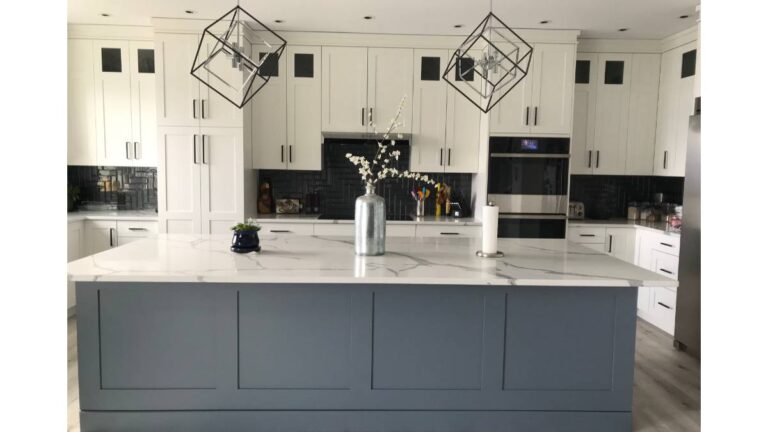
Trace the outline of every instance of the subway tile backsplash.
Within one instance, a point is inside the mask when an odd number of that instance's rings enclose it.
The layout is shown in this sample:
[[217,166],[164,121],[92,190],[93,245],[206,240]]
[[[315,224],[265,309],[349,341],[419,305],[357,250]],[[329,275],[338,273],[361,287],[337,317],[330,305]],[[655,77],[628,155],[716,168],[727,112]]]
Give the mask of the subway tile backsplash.
[[79,188],[79,199],[77,205],[80,209],[86,210],[90,208],[126,210],[157,210],[157,169],[153,167],[117,167],[95,166],[67,166],[68,186]]
[[664,202],[682,204],[684,177],[624,176],[580,175],[572,175],[570,186],[570,201],[579,201],[585,204],[585,217],[592,219],[602,219],[626,217],[628,202],[653,202],[655,193],[664,193]]
[[[318,213],[345,216],[354,216],[354,203],[356,198],[364,193],[364,188],[356,167],[345,158],[346,153],[365,156],[371,161],[376,150],[376,142],[368,140],[346,139],[326,139],[323,145],[321,171],[265,170],[259,170],[259,184],[267,180],[271,182],[273,199],[290,198],[299,198],[304,205],[311,194],[318,194]],[[388,179],[377,185],[377,193],[385,198],[388,218],[405,217],[415,212],[415,204],[409,193],[416,182],[408,179]],[[470,207],[472,174],[424,173],[437,182],[444,182],[453,188],[452,200],[460,202],[465,214],[470,214]],[[408,169],[410,150],[407,141],[397,141],[396,145],[401,151],[400,159],[395,166],[401,170]],[[434,190],[425,205],[425,214],[435,214]],[[313,212],[306,205],[303,212]]]

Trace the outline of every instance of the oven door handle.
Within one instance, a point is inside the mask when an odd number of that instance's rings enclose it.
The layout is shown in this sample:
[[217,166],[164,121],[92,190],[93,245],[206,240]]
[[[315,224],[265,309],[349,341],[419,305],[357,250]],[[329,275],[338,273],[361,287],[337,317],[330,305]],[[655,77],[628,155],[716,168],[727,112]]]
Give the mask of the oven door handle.
[[530,219],[553,220],[563,220],[567,219],[567,215],[555,214],[507,214],[501,213],[499,215],[499,219]]
[[490,158],[547,158],[566,159],[570,158],[570,154],[560,154],[546,153],[548,154],[540,153],[490,153]]

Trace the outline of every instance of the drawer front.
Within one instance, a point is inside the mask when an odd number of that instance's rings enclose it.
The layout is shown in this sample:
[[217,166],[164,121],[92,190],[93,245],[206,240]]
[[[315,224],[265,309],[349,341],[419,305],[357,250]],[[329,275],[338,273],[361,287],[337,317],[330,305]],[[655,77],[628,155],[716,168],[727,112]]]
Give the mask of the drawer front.
[[675,321],[676,297],[676,293],[669,289],[662,287],[654,287],[653,291],[651,309],[652,323],[668,333],[673,334]]
[[414,237],[416,234],[416,225],[398,224],[394,225],[389,223],[386,228],[386,237]]
[[85,225],[86,229],[117,229],[117,224],[115,220],[87,220]]
[[677,256],[655,250],[652,252],[653,264],[653,271],[659,274],[670,278],[677,279],[678,277],[678,271],[679,259]]
[[568,227],[568,240],[578,243],[597,243],[604,244],[606,236],[606,229],[603,227]]
[[129,243],[145,239],[148,236],[119,236],[117,240],[117,246],[121,246]]
[[658,235],[654,240],[653,245],[653,249],[672,255],[679,256],[680,244],[680,238],[668,235]]
[[416,236],[423,237],[480,237],[481,233],[481,226],[472,226],[428,225],[416,225]]
[[117,222],[117,231],[119,237],[145,237],[157,234],[159,225],[157,221],[127,221],[121,220]]
[[597,252],[604,253],[606,252],[606,248],[605,244],[601,243],[580,243],[581,245],[582,246],[593,250]]
[[314,233],[313,224],[309,223],[260,223],[261,229],[261,233],[267,235],[313,235]]
[[344,224],[314,224],[314,235],[323,236],[354,236],[355,230],[355,223],[346,223]]

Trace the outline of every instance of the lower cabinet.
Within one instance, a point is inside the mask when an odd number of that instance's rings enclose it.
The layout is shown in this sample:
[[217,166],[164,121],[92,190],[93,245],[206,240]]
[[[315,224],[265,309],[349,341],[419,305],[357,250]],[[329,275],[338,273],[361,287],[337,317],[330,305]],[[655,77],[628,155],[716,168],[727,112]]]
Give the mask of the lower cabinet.
[[480,237],[482,232],[482,226],[462,226],[440,225],[416,225],[416,237],[463,237],[467,238],[476,237]]
[[[67,244],[67,263],[83,257],[85,254],[85,243],[84,222],[81,220],[68,223]],[[74,282],[67,281],[67,306],[68,312],[74,312],[75,300],[75,295]]]
[[109,249],[113,247],[117,246],[117,237],[116,233],[117,225],[116,221],[112,220],[105,221],[99,220],[89,220],[85,222],[86,255],[92,255]]
[[627,228],[606,228],[606,253],[617,258],[630,263],[635,263],[635,247],[637,232],[636,228],[631,227]]
[[[355,236],[355,226],[354,222],[344,223],[313,223],[303,222],[290,223],[278,222],[259,222],[262,235],[275,235],[279,236],[294,235],[339,236]],[[389,223],[386,228],[386,234],[387,238],[402,237],[479,237],[481,233],[481,226],[463,225],[453,226],[449,224],[419,225],[413,223]]]

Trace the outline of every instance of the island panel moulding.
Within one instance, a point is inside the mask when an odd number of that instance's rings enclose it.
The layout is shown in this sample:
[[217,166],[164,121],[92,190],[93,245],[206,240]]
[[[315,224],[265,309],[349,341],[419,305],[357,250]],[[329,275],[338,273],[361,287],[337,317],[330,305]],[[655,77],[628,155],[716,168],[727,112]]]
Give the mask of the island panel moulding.
[[286,41],[257,19],[238,5],[205,28],[199,43],[191,72],[193,76],[240,109],[275,75],[278,61],[286,46]]

